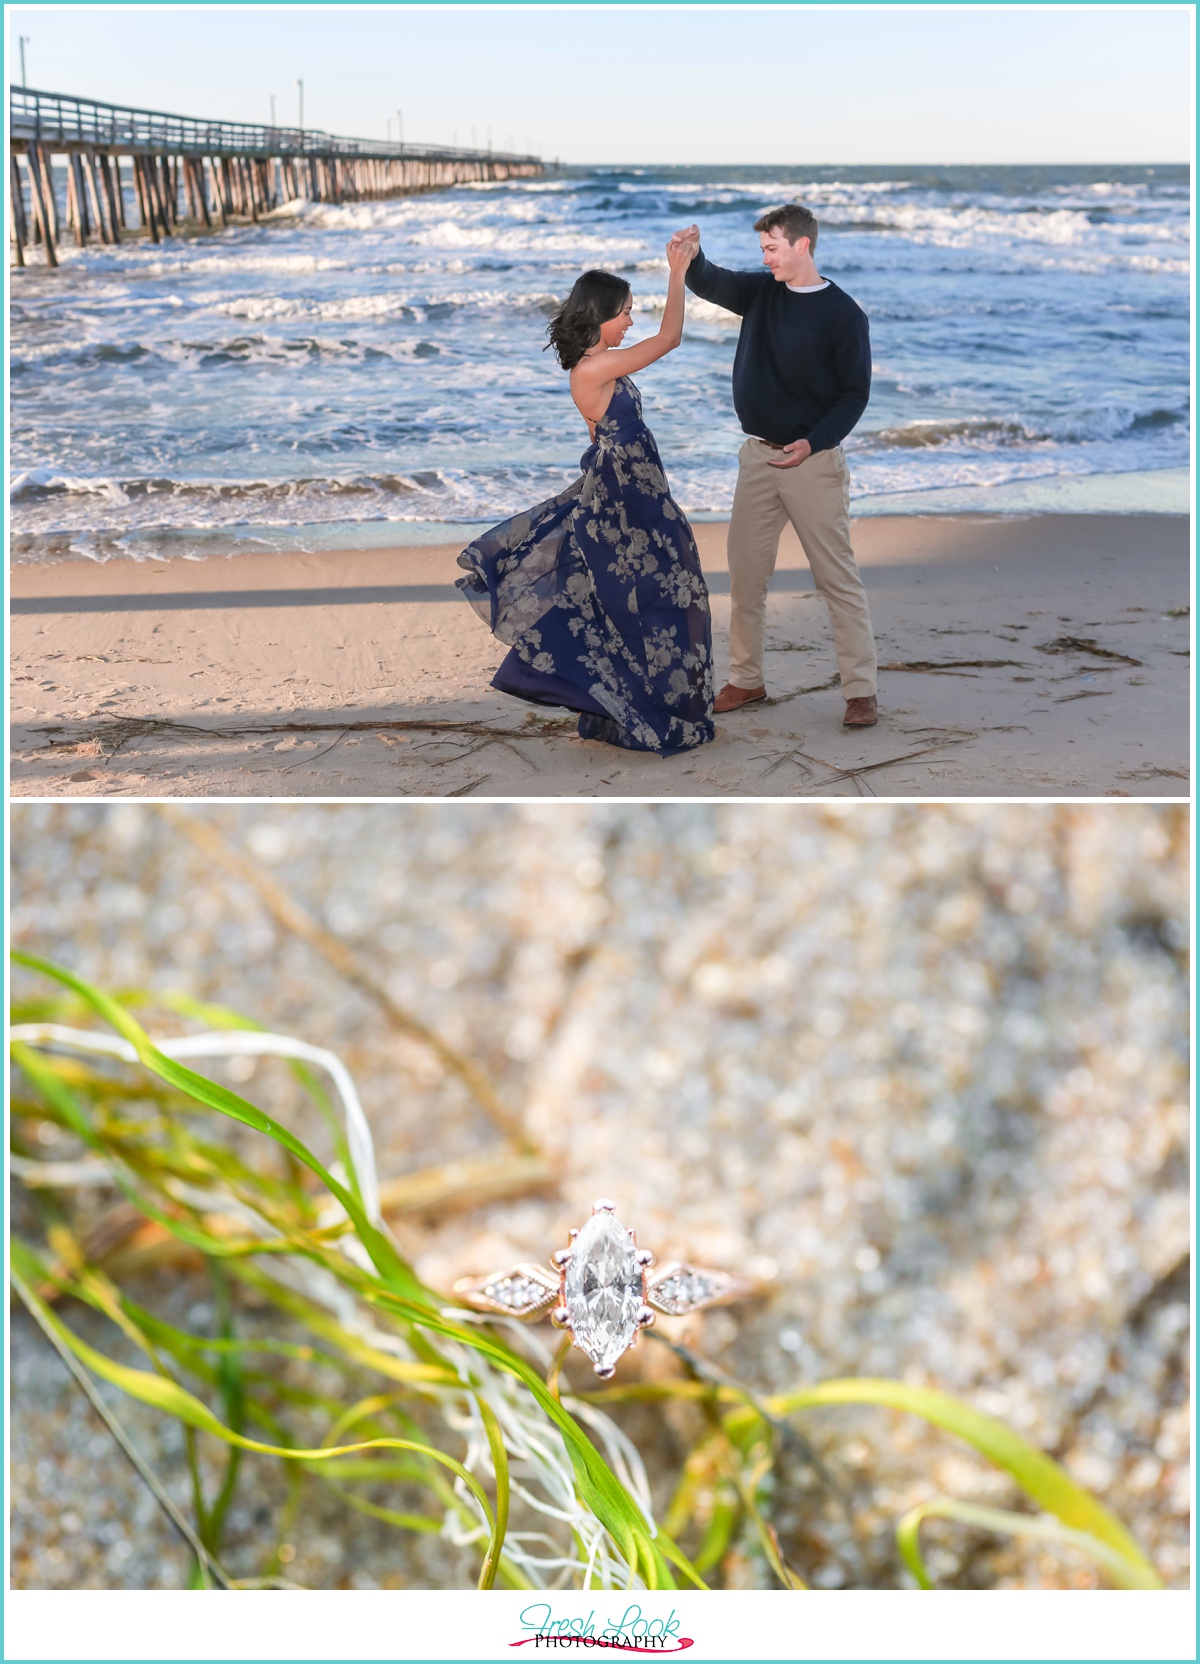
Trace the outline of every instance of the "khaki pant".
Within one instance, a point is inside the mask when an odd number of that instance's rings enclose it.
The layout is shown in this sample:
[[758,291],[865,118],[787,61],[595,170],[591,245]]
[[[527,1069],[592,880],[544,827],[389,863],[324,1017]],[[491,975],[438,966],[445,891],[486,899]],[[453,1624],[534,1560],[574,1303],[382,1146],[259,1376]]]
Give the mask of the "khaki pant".
[[756,438],[748,438],[739,453],[739,471],[728,535],[728,557],[731,591],[731,653],[729,679],[734,686],[749,689],[763,685],[763,641],[768,587],[775,568],[779,539],[786,518],[794,526],[812,571],[815,587],[829,607],[842,693],[846,699],[876,694],[876,656],[867,600],[850,541],[848,468],[841,446],[814,454],[796,468],[779,469],[769,465],[782,454]]

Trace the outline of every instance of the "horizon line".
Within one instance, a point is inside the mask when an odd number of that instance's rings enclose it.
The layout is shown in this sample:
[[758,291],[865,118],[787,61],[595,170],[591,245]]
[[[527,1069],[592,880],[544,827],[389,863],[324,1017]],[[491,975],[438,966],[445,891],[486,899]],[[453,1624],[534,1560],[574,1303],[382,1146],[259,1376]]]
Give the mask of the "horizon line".
[[1063,161],[1053,160],[1031,161],[1002,160],[953,162],[942,161],[904,162],[787,162],[772,160],[761,162],[704,160],[693,162],[678,162],[642,159],[638,161],[617,162],[609,161],[574,161],[543,156],[541,160],[563,166],[608,167],[617,168],[658,166],[663,167],[793,167],[802,166],[826,168],[839,167],[884,167],[908,169],[944,167],[1155,167],[1191,168],[1190,158],[1179,161],[1115,161],[1110,158],[1096,161]]

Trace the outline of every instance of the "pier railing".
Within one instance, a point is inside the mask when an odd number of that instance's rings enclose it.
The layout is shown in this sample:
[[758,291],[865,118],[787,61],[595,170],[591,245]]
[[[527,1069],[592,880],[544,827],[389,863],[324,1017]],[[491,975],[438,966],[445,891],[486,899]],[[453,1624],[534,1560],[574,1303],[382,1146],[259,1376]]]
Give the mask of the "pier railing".
[[16,87],[10,89],[10,141],[16,146],[33,143],[54,149],[87,148],[123,153],[166,154],[372,158],[381,159],[437,159],[537,163],[541,160],[532,154],[343,137],[316,130],[201,119],[117,105],[56,93]]
[[[128,107],[58,93],[10,88],[10,233],[16,264],[24,265],[26,248],[41,246],[47,264],[55,266],[63,220],[82,248],[90,238],[117,244],[130,235],[160,237],[246,219],[253,222],[295,199],[337,203],[379,199],[483,181],[500,181],[543,174],[543,162],[535,155],[342,137],[315,130],[200,119]],[[65,204],[62,212],[53,156],[64,157]],[[130,158],[129,203],[122,157]]]

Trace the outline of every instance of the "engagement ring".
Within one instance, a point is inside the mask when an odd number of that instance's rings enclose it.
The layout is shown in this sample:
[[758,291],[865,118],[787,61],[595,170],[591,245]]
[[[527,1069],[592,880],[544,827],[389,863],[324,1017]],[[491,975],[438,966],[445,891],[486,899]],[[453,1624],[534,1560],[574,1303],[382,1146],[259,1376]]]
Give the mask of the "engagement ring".
[[674,1260],[653,1271],[655,1257],[651,1251],[637,1248],[635,1232],[619,1224],[611,1201],[604,1199],[595,1202],[591,1218],[581,1229],[569,1231],[570,1246],[553,1254],[554,1271],[528,1262],[487,1276],[462,1278],[454,1284],[454,1294],[467,1306],[532,1322],[549,1314],[553,1325],[570,1331],[574,1344],[590,1358],[599,1377],[610,1378],[620,1357],[635,1344],[640,1330],[654,1324],[656,1311],[674,1317],[743,1297],[753,1291],[753,1283],[726,1273]]

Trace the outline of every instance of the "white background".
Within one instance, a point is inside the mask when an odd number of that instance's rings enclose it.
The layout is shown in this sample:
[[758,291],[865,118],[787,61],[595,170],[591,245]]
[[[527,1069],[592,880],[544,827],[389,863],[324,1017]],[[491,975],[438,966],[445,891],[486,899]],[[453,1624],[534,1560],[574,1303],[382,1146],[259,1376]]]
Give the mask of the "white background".
[[519,1615],[532,1604],[550,1600],[556,1617],[596,1615],[595,1632],[637,1603],[650,1617],[678,1616],[680,1633],[695,1643],[681,1655],[689,1660],[758,1659],[1191,1659],[1195,1657],[1194,1599],[1190,1592],[1062,1591],[942,1591],[926,1600],[917,1591],[562,1593],[420,1591],[242,1592],[232,1599],[223,1592],[17,1591],[6,1596],[6,1659],[348,1659],[513,1660],[614,1657],[597,1649],[510,1647],[524,1635]]

